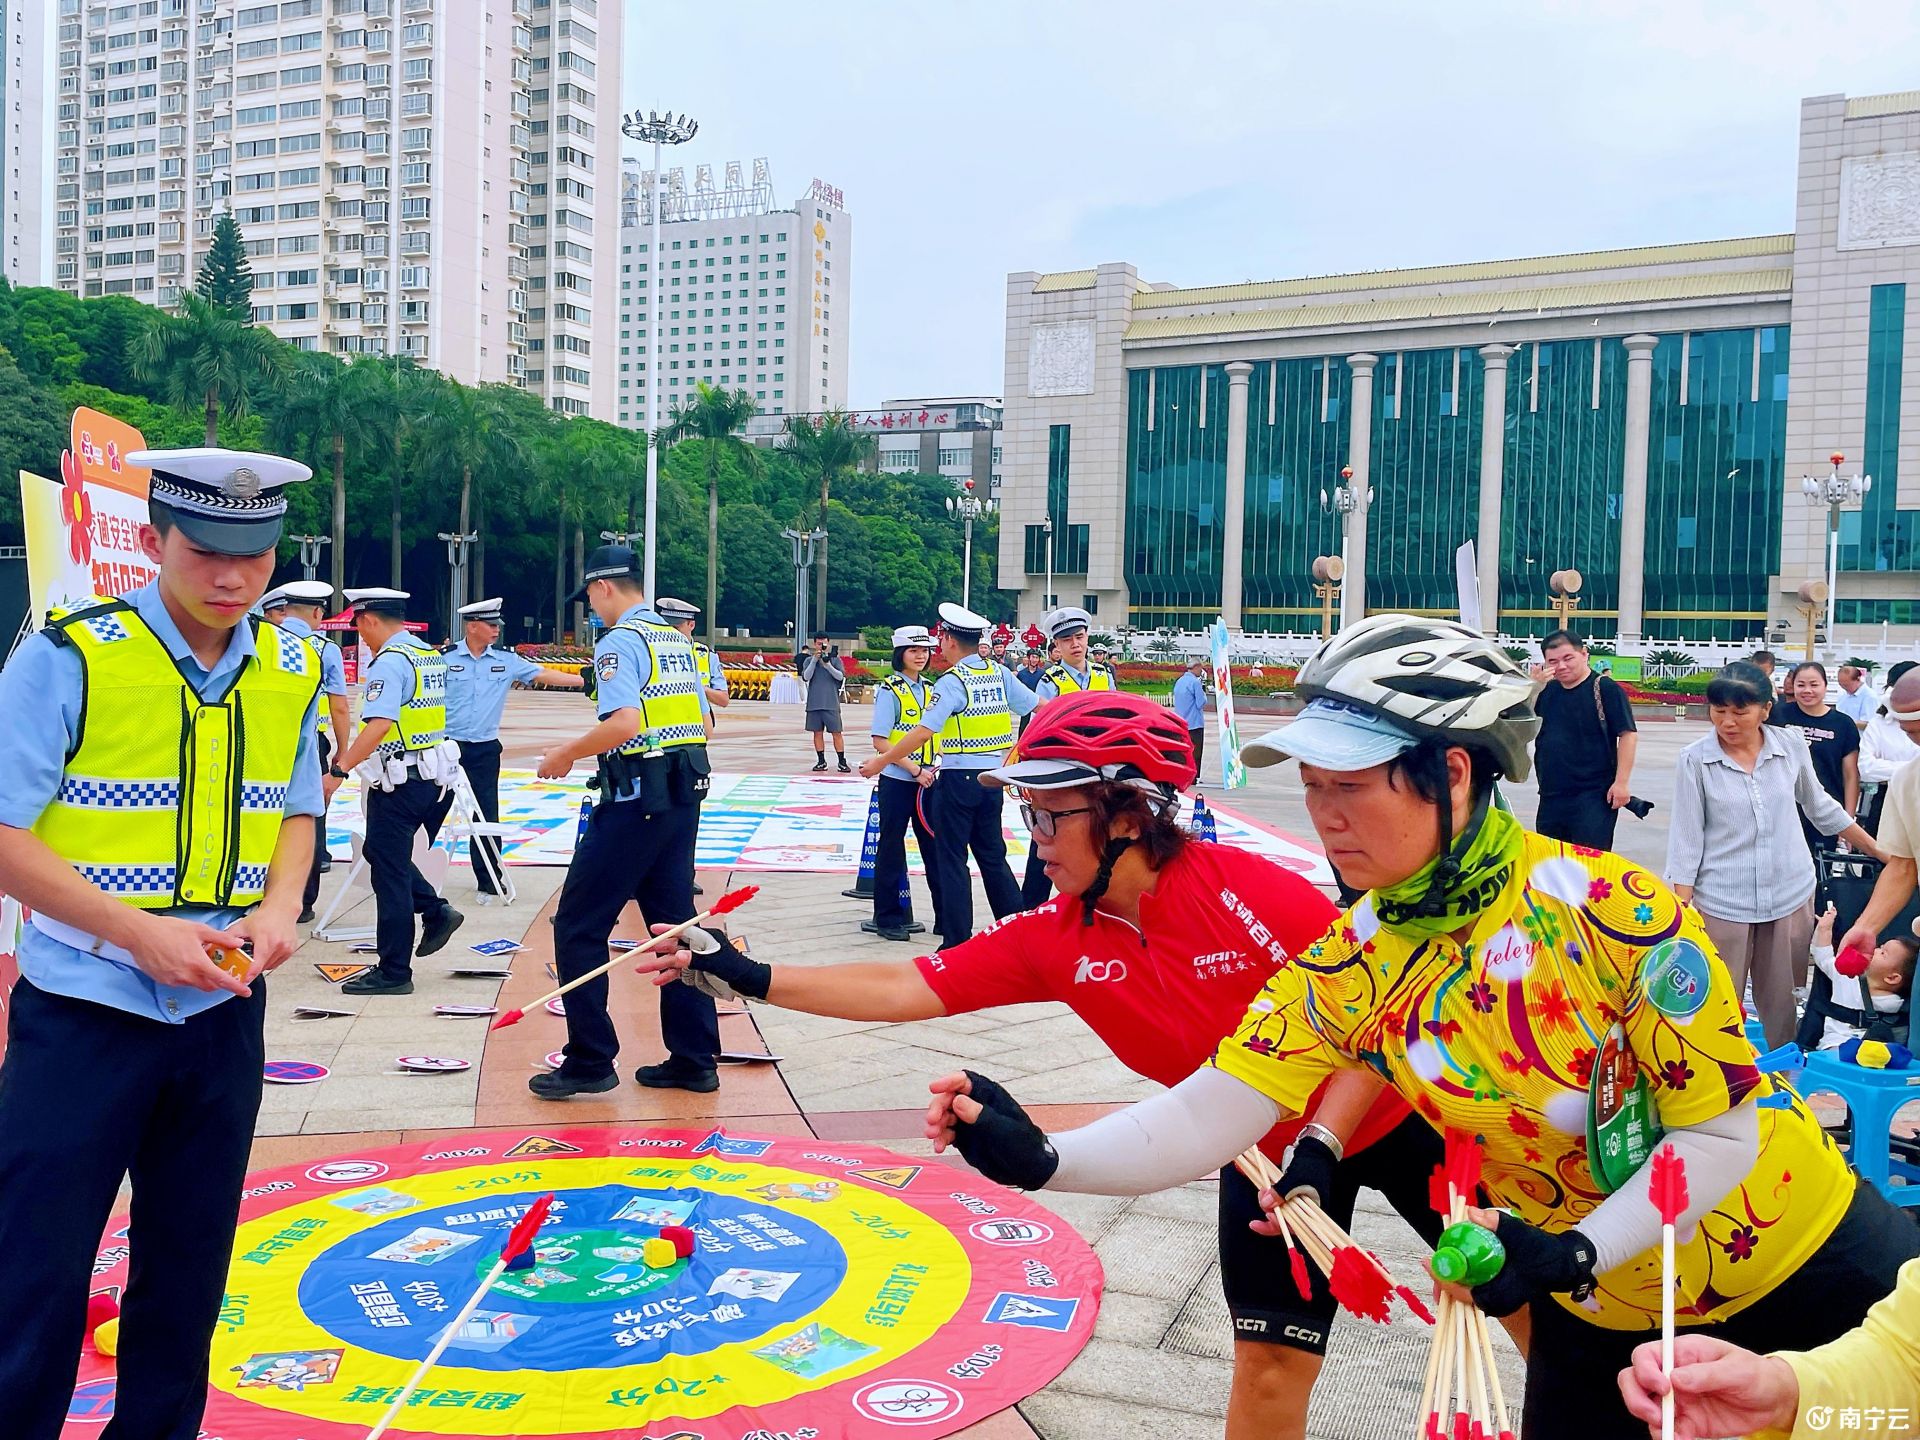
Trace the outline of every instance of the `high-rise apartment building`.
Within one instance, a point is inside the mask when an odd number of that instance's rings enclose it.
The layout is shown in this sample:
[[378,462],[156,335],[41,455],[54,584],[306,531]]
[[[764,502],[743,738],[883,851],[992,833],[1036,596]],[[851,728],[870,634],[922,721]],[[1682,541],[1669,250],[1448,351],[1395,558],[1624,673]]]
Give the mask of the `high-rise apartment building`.
[[52,97],[46,63],[50,6],[43,0],[7,0],[0,12],[0,163],[0,274],[16,285],[43,285],[49,282],[52,239],[46,156]]
[[[662,287],[660,418],[701,382],[749,391],[765,416],[845,408],[851,295],[852,225],[840,192],[817,180],[802,200],[788,209],[777,209],[767,163],[757,160],[748,185],[739,162],[728,163],[722,187],[714,186],[711,166],[698,166],[691,190],[681,169],[666,171],[659,237]],[[630,158],[623,167],[619,275],[618,424],[645,428],[651,359],[649,303],[654,177]]]
[[122,293],[165,305],[191,284],[222,208],[233,209],[255,272],[255,319],[302,349],[410,356],[463,382],[519,382],[562,413],[609,415],[614,393],[608,357],[613,345],[621,6],[612,0],[48,0],[57,9],[54,282],[79,295]]

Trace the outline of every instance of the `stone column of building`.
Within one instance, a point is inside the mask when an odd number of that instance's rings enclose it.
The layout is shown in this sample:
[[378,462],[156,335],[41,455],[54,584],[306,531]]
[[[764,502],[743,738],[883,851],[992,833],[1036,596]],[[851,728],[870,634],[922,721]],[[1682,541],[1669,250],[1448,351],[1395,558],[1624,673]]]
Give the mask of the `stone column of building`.
[[1245,487],[1249,386],[1253,365],[1245,361],[1234,361],[1224,367],[1229,380],[1229,397],[1223,535],[1222,580],[1222,618],[1230,631],[1242,628]]
[[1644,633],[1644,575],[1652,357],[1658,338],[1647,333],[1628,336],[1624,342],[1628,357],[1619,553],[1617,641],[1631,645],[1642,641]]
[[1346,357],[1351,373],[1350,423],[1347,467],[1353,472],[1348,483],[1355,498],[1355,508],[1346,521],[1345,548],[1346,571],[1342,592],[1342,626],[1364,618],[1367,612],[1367,529],[1369,509],[1371,422],[1374,375],[1379,356],[1369,353],[1358,353]]
[[1479,489],[1478,533],[1476,543],[1481,626],[1485,634],[1496,634],[1499,630],[1501,535],[1503,488],[1507,364],[1517,347],[1497,343],[1479,347],[1484,363],[1483,388],[1483,421]]

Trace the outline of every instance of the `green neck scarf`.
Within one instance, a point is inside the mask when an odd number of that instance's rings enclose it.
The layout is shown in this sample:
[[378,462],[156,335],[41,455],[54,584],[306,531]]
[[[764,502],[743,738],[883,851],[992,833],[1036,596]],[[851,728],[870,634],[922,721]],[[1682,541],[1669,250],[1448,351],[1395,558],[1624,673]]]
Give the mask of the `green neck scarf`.
[[1524,846],[1524,829],[1508,810],[1489,806],[1483,810],[1478,825],[1456,839],[1446,855],[1437,857],[1405,881],[1372,892],[1375,911],[1383,927],[1396,934],[1428,939],[1452,933],[1469,925],[1505,891]]

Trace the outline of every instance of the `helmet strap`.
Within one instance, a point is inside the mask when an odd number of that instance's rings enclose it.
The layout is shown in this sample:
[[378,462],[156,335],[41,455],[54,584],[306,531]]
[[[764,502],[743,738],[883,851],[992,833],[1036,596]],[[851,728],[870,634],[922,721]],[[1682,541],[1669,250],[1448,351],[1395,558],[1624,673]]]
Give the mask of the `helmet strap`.
[[1110,885],[1114,865],[1135,842],[1137,837],[1119,836],[1108,839],[1103,849],[1101,862],[1094,881],[1081,896],[1083,908],[1083,927],[1090,927],[1098,901],[1103,897]]
[[1409,918],[1435,918],[1448,914],[1448,898],[1461,873],[1465,856],[1472,848],[1485,822],[1489,807],[1490,793],[1476,799],[1466,825],[1457,838],[1453,835],[1450,785],[1444,783],[1444,760],[1443,756],[1443,786],[1438,817],[1440,858],[1420,899],[1405,912]]

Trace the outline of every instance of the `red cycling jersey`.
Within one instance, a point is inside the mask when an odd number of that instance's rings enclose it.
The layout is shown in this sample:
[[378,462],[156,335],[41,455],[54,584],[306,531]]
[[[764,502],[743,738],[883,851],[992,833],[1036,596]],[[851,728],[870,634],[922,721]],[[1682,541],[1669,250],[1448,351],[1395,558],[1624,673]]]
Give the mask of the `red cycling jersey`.
[[[950,1015],[1012,1004],[1058,1001],[1069,1005],[1131,1070],[1170,1087],[1207,1063],[1224,1036],[1232,1033],[1272,972],[1324,935],[1340,911],[1302,877],[1244,850],[1193,840],[1159,873],[1154,889],[1139,899],[1140,928],[1100,911],[1086,927],[1080,902],[1060,897],[1029,912],[1007,918],[950,950],[921,957],[915,963]],[[1389,1088],[1376,1101],[1345,1149],[1351,1154],[1385,1135],[1412,1114],[1407,1102]],[[1282,1121],[1261,1143],[1277,1162],[1304,1120]]]

